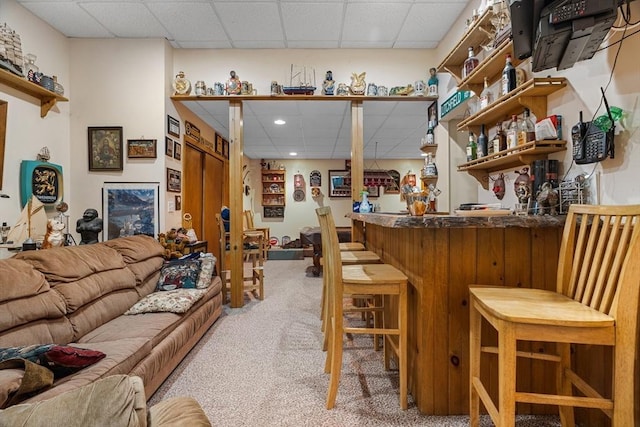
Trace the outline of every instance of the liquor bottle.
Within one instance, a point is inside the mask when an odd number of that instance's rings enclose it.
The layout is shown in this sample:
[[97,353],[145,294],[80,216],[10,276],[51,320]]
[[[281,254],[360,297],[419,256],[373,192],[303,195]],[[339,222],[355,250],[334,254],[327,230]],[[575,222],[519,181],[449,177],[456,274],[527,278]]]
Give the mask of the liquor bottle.
[[506,150],[507,147],[506,136],[502,128],[502,122],[498,122],[496,125],[496,133],[493,139],[493,152],[496,154],[501,151]]
[[473,160],[477,159],[477,146],[474,134],[470,130],[469,135],[469,139],[468,143],[466,147],[466,152],[467,162],[473,161]]
[[526,137],[526,142],[531,142],[536,140],[535,127],[530,117],[530,113],[529,109],[525,108],[524,113],[523,122],[522,126],[525,132]]
[[481,93],[480,98],[480,109],[484,109],[485,108],[493,102],[493,94],[489,88],[488,78],[484,76],[484,88]]
[[510,124],[506,133],[506,140],[508,149],[515,148],[517,144],[518,120],[517,115],[512,115],[512,119]]
[[515,67],[513,66],[510,54],[506,54],[506,64],[503,70],[502,76],[501,89],[501,95],[504,95],[516,88],[516,81],[517,76]]
[[468,47],[468,57],[463,64],[462,77],[465,78],[470,75],[473,70],[478,66],[479,62],[478,58],[474,54],[473,47]]
[[480,133],[477,139],[477,157],[479,158],[484,157],[488,155],[488,138],[485,131],[485,126],[486,125],[482,124]]

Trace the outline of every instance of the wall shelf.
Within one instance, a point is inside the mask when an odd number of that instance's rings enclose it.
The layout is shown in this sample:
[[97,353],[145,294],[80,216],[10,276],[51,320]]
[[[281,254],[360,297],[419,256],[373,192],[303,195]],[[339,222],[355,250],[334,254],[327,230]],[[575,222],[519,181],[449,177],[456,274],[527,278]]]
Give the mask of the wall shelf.
[[[262,207],[285,207],[285,201],[286,171],[278,169],[264,169],[261,171],[262,185]],[[269,211],[275,215],[275,211]]]
[[488,181],[487,177],[489,173],[523,165],[529,165],[535,160],[546,158],[548,154],[554,153],[566,150],[566,141],[560,140],[543,140],[539,141],[533,141],[520,146],[505,150],[499,153],[483,157],[457,166],[458,171],[463,172],[467,172],[476,178],[482,185],[486,189],[488,189]]
[[438,144],[425,144],[420,147],[420,150],[425,153],[435,153],[435,151],[437,151]]
[[27,80],[8,71],[0,69],[0,83],[40,100],[41,104],[41,117],[44,118],[50,110],[54,107],[57,102],[68,102],[68,99]]

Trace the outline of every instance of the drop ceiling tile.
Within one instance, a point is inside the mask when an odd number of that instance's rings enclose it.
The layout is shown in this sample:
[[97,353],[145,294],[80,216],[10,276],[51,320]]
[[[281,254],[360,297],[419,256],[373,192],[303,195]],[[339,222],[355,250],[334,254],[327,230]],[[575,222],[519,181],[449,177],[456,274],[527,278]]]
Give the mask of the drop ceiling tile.
[[112,3],[83,3],[83,7],[87,10],[87,12],[103,23],[108,30],[117,37],[126,38],[170,38],[170,35],[144,4],[140,3],[114,2]]
[[322,40],[318,41],[314,40],[310,41],[304,40],[286,40],[286,48],[295,49],[336,49],[340,47],[339,41],[330,41]]
[[160,20],[171,35],[171,39],[179,40],[180,42],[193,41],[207,42],[208,41],[227,41],[227,37],[221,24],[210,3],[182,2],[171,2],[159,2],[147,4],[152,13]]
[[232,47],[231,42],[227,40],[228,41],[177,41],[173,40],[175,41],[170,41],[172,46],[180,48],[191,49],[227,49]]
[[252,46],[259,48],[263,43],[254,44],[258,41],[265,42],[270,42],[279,41],[283,44],[284,37],[277,5],[275,2],[266,3],[252,2],[215,2],[214,7],[220,17],[222,24],[233,41],[234,47],[238,41],[238,47],[241,42],[253,41]]
[[53,8],[50,1],[41,1],[37,2],[25,2],[21,3],[24,7],[62,33],[70,37],[89,37],[96,38],[111,37],[114,35],[83,8],[79,4],[70,2],[58,3]]
[[[398,41],[411,42],[427,40],[432,41],[441,40],[449,30],[452,24],[461,13],[465,7],[465,3],[450,3],[442,4],[436,7],[431,4],[425,3],[423,4],[414,4],[411,8],[411,12],[408,16],[404,25],[398,35]],[[425,34],[428,27],[428,36]]]
[[[285,2],[280,4],[285,36],[287,40],[298,40],[311,41],[328,40],[337,42],[340,36],[342,23],[342,19],[341,14],[327,13],[333,9],[334,11],[335,4],[311,3],[295,3]],[[342,11],[341,5],[337,11]]]
[[410,4],[402,3],[348,3],[346,9],[344,21],[343,44],[347,42],[352,43],[356,42],[383,43],[395,40],[406,17],[410,8]]

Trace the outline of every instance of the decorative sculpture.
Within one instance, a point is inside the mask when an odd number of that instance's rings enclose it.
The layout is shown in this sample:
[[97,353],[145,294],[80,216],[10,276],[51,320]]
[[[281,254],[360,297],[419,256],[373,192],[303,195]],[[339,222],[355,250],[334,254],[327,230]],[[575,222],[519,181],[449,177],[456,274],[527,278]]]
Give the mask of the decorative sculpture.
[[76,232],[80,233],[81,237],[80,245],[98,243],[98,235],[103,229],[103,220],[98,217],[98,213],[96,209],[90,208],[83,213],[83,217],[77,220]]
[[48,220],[47,227],[47,231],[44,238],[41,248],[45,249],[64,246],[65,240],[65,236],[63,231],[65,228],[65,224],[57,218],[52,218]]
[[328,71],[327,70],[325,79],[323,83],[322,94],[325,95],[334,95],[335,83],[332,76],[332,71]]
[[549,182],[545,182],[541,185],[541,189],[536,198],[538,205],[538,214],[541,215],[548,214],[553,215],[557,215],[557,211],[559,199],[558,192],[554,190]]
[[359,74],[355,73],[352,73],[351,80],[350,90],[353,95],[364,95],[366,88],[366,81],[365,83],[366,72],[363,72]]

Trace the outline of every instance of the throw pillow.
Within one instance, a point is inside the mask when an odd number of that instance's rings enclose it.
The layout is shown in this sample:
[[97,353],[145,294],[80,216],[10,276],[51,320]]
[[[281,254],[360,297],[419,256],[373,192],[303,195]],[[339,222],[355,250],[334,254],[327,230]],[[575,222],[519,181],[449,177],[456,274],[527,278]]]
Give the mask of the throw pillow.
[[196,289],[205,289],[209,287],[211,283],[211,279],[215,265],[216,259],[211,253],[203,253],[200,258],[201,268],[196,285]]
[[144,297],[123,314],[130,315],[160,312],[170,312],[179,314],[184,313],[190,309],[195,303],[207,293],[207,289],[176,289],[171,291],[159,292],[154,292]]
[[0,362],[12,359],[24,359],[43,366],[53,371],[56,378],[63,377],[80,369],[94,364],[106,356],[104,353],[97,351],[65,345],[46,344],[44,345],[34,345],[4,348],[0,348]]
[[196,284],[200,270],[200,260],[188,259],[179,259],[165,263],[162,268],[160,276],[158,281],[157,290],[162,291],[168,291],[181,288],[196,288]]
[[39,363],[43,354],[50,350],[54,347],[54,344],[45,344],[43,345],[33,345],[14,347],[0,348],[0,362],[11,359],[25,359],[35,363]]

